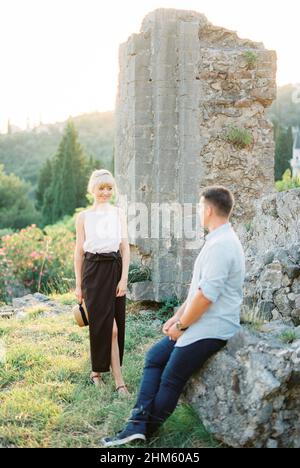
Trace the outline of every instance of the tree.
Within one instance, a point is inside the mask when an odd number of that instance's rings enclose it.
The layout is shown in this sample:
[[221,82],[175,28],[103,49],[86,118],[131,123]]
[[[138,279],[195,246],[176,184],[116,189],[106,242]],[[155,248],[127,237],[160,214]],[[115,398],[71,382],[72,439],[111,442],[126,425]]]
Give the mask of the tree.
[[39,222],[39,218],[33,204],[28,197],[28,193],[31,188],[29,184],[23,181],[14,174],[6,174],[4,171],[4,166],[0,164],[0,228],[3,229],[5,228],[20,229],[29,225],[30,224]]
[[66,215],[72,215],[77,207],[86,206],[87,202],[86,195],[89,171],[89,163],[78,140],[78,135],[73,122],[69,120],[65,128],[64,133],[57,152],[52,163],[52,170],[51,183],[49,187],[45,192],[42,213],[43,211],[43,219],[50,223],[54,223]]
[[287,129],[281,128],[283,127],[276,126],[275,129],[276,146],[275,153],[275,181],[278,181],[282,179],[282,177],[286,170],[290,168],[290,160],[292,159],[293,151],[293,138],[291,126]]
[[8,120],[7,125],[7,135],[11,135],[12,133],[12,129],[11,125],[10,120]]
[[47,189],[51,186],[52,178],[52,166],[51,161],[47,158],[46,162],[42,168],[40,174],[39,173],[38,184],[37,189],[35,194],[36,200],[36,209],[38,210],[42,210],[44,202],[45,193]]

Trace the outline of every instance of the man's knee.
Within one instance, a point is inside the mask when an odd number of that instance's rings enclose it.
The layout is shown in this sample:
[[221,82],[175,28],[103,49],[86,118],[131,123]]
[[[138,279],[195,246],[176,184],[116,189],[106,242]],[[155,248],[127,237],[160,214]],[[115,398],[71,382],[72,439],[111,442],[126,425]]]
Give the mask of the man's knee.
[[154,367],[160,367],[164,365],[165,365],[165,361],[166,359],[164,351],[162,347],[163,346],[161,341],[152,346],[148,351],[146,354],[145,359],[145,366]]
[[146,354],[145,359],[145,366],[154,366],[159,364],[159,355],[157,351],[156,345],[153,345],[148,351]]

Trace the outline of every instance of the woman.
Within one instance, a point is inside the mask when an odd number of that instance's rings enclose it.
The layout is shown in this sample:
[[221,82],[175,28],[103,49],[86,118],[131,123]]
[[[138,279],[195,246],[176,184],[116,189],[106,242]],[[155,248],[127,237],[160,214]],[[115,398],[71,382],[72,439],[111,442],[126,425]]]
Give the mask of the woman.
[[100,373],[109,371],[111,366],[116,385],[116,389],[119,394],[129,394],[122,375],[121,369],[124,350],[126,295],[130,254],[125,213],[121,208],[110,203],[114,194],[117,198],[117,189],[115,179],[108,170],[94,170],[90,178],[87,191],[92,194],[94,199],[92,207],[78,214],[76,220],[76,244],[74,258],[76,285],[75,295],[80,304],[84,298],[87,309],[89,320],[91,360],[92,365],[91,380],[97,386],[104,384]]

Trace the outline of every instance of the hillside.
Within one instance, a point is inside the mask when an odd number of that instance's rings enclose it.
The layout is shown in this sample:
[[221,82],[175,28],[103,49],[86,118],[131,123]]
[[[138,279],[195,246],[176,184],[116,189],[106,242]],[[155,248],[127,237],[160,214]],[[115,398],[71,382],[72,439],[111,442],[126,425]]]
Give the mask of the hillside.
[[278,124],[283,127],[296,126],[300,126],[300,86],[296,88],[296,85],[289,84],[278,88],[276,102],[275,100],[268,112],[269,117],[273,122]]
[[[19,132],[6,135],[0,135],[0,163],[4,164],[5,173],[13,173],[24,179],[32,184],[35,189],[39,172],[47,158],[51,158],[57,150],[66,122],[56,123],[57,124],[42,125],[30,131]],[[113,112],[99,113],[86,114],[72,118],[79,135],[79,140],[88,155],[92,155],[98,160],[102,162],[105,167],[112,168],[113,152],[114,119]]]

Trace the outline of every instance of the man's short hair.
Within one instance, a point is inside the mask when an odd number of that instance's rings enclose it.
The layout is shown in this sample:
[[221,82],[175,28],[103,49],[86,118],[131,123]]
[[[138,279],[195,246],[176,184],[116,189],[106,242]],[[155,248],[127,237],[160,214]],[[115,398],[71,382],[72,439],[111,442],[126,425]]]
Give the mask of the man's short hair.
[[215,207],[217,215],[223,217],[228,217],[231,213],[233,209],[235,201],[232,192],[228,189],[222,186],[214,186],[206,188],[201,194],[201,197],[204,197],[205,201],[211,204]]

